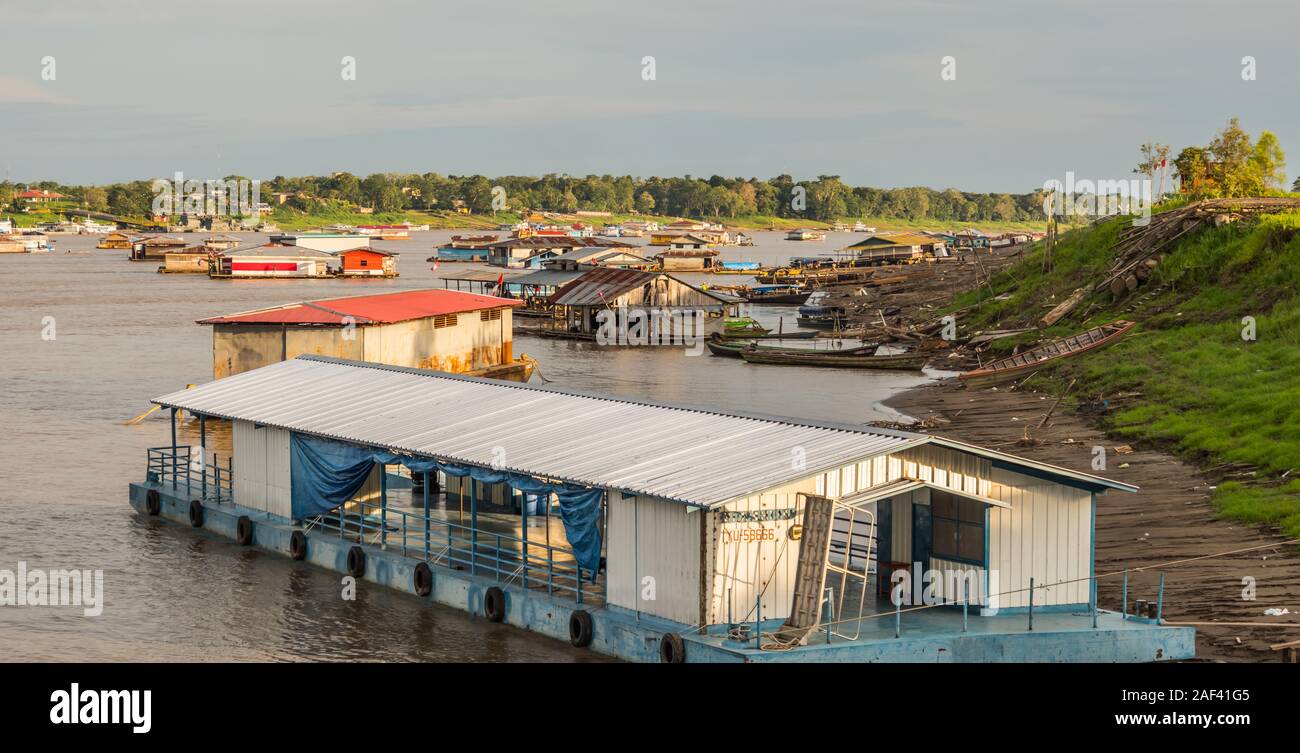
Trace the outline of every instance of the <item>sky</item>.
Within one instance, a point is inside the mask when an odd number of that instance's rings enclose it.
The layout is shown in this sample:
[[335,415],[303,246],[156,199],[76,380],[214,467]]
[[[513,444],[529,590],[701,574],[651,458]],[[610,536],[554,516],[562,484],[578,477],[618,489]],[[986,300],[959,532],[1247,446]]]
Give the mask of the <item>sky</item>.
[[[966,191],[1027,193],[1053,178],[1128,179],[1143,141],[1202,146],[1234,115],[1251,134],[1268,129],[1297,154],[1291,176],[1300,173],[1300,3],[1295,0],[1149,0],[819,1],[604,0],[448,2],[297,0],[224,0],[219,3],[65,0],[51,4],[0,0],[0,169],[9,180],[99,183],[183,175],[196,179],[381,172],[506,175],[555,173],[813,178],[831,173],[854,185],[955,187]],[[1245,56],[1255,58],[1255,80],[1242,80]],[[355,80],[344,80],[344,57],[355,59]],[[955,60],[955,80],[943,80],[946,57]],[[654,58],[654,80],[645,79],[645,57]]]

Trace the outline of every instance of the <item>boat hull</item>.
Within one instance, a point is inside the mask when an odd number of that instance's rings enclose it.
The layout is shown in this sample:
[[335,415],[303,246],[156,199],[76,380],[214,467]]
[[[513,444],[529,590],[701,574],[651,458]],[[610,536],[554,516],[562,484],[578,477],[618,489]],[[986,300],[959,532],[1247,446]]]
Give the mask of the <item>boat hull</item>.
[[1040,369],[1107,346],[1121,339],[1136,325],[1132,322],[1120,320],[1111,324],[1093,328],[1083,333],[1038,347],[1012,357],[995,361],[984,367],[961,374],[957,378],[968,388],[984,387],[1016,380]]
[[817,366],[824,367],[887,370],[921,370],[928,358],[927,356],[912,354],[873,356],[861,356],[830,354],[797,354],[786,351],[776,352],[758,350],[742,351],[741,356],[746,362],[767,365]]

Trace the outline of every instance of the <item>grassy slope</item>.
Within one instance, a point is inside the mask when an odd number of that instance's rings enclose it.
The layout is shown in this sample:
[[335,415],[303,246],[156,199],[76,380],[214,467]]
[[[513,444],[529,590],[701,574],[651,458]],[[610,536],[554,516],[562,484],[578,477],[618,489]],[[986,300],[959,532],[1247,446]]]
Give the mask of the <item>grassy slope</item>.
[[[1121,317],[1140,322],[1128,338],[1102,351],[1041,372],[1060,390],[1068,378],[1078,377],[1074,395],[1093,396],[1136,390],[1143,397],[1107,415],[1108,430],[1119,437],[1154,442],[1206,467],[1235,462],[1256,468],[1254,479],[1221,483],[1214,498],[1222,515],[1245,521],[1280,526],[1287,534],[1300,537],[1300,212],[1263,218],[1259,222],[1204,230],[1176,245],[1136,297],[1164,285],[1166,290],[1126,314],[1132,299],[1111,303],[1107,294],[1093,295],[1075,310],[1075,316],[1047,331],[1047,336],[1061,336]],[[953,303],[956,308],[984,300],[974,312],[964,315],[966,328],[1028,324],[1077,287],[1098,281],[1110,262],[1109,249],[1122,220],[1063,235],[1052,273],[1042,272],[1041,246],[1028,252],[1025,261],[993,279],[994,292],[1011,292],[1008,300],[991,301],[988,290],[968,293]],[[1255,317],[1257,340],[1244,341],[1242,318]],[[995,343],[1001,351],[1039,337],[1033,334]]]

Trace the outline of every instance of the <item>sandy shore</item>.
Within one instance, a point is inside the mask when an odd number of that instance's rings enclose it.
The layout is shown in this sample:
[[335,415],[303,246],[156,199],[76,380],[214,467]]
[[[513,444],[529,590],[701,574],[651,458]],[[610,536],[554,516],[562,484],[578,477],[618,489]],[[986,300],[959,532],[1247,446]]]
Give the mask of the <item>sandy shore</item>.
[[[1169,622],[1268,623],[1290,627],[1196,626],[1198,658],[1227,661],[1280,661],[1280,652],[1269,651],[1269,645],[1300,638],[1300,550],[1273,531],[1218,519],[1209,500],[1212,482],[1194,468],[1165,453],[1136,446],[1132,454],[1117,454],[1114,449],[1122,443],[1109,440],[1068,402],[1062,402],[1041,430],[1036,428],[1056,399],[1031,390],[966,390],[950,379],[903,393],[887,401],[887,405],[930,425],[929,432],[1141,486],[1139,494],[1112,492],[1098,497],[1096,560],[1099,575],[1130,569],[1129,600],[1156,598],[1159,569],[1165,572],[1164,618]],[[1102,608],[1118,610],[1122,603],[1123,576],[1111,576],[1099,580],[1099,602]],[[1092,471],[1093,446],[1106,447],[1106,471]],[[1254,578],[1255,600],[1243,599],[1245,578]],[[1169,563],[1232,551],[1239,553],[1178,564]],[[1290,615],[1265,616],[1266,608],[1289,608]],[[1166,566],[1137,574],[1134,568]],[[1024,442],[1026,426],[1030,442]]]

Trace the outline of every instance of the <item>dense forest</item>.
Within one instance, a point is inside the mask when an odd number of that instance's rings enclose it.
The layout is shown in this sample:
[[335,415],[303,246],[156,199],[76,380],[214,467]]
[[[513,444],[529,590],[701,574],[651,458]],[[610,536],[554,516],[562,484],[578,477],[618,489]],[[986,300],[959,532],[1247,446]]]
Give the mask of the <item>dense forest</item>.
[[[504,188],[504,206],[498,201],[497,209],[569,212],[580,210],[708,218],[731,218],[754,215],[825,220],[859,217],[886,217],[961,221],[1024,220],[1041,218],[1042,192],[1023,194],[977,193],[916,187],[889,189],[848,186],[838,176],[826,175],[812,181],[796,181],[788,174],[766,180],[714,176],[707,179],[692,177],[573,176],[550,174],[539,177],[444,176],[436,173],[412,174],[374,174],[363,178],[346,172],[328,176],[276,177],[260,184],[261,201],[275,204],[282,193],[288,206],[303,212],[324,214],[354,207],[369,207],[380,213],[407,210],[448,210],[461,205],[476,214],[492,213],[495,186]],[[30,187],[66,193],[85,208],[126,216],[148,215],[155,193],[149,180],[101,186],[76,186],[47,181],[30,183]],[[8,205],[14,192],[23,190],[23,185],[0,183],[0,205]],[[222,180],[238,180],[244,176],[227,176]]]
[[[892,218],[911,221],[1002,222],[1041,220],[1046,194],[1043,189],[1021,194],[964,192],[954,188],[939,190],[923,187],[886,189],[847,185],[836,175],[823,175],[814,180],[797,181],[787,174],[768,179],[728,177],[649,177],[546,174],[542,176],[444,176],[437,173],[355,175],[343,171],[329,176],[275,177],[260,184],[261,201],[311,215],[325,215],[367,208],[379,213],[465,209],[474,214],[489,214],[495,210],[573,212],[581,210],[697,218],[767,217],[829,221],[858,218]],[[1285,156],[1274,134],[1265,130],[1254,140],[1233,117],[1207,146],[1188,146],[1171,159],[1169,145],[1149,142],[1141,146],[1142,159],[1133,172],[1150,179],[1156,197],[1178,189],[1189,198],[1275,194],[1285,190]],[[63,185],[49,180],[24,185],[0,182],[0,207],[14,207],[14,195],[26,188],[58,191],[83,208],[131,217],[149,216],[156,193],[151,180],[98,186]],[[231,175],[221,181],[244,180],[244,176]],[[1292,189],[1300,190],[1300,179]]]

